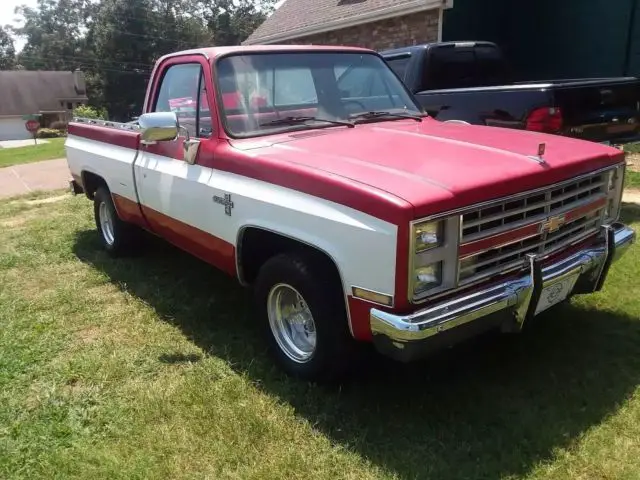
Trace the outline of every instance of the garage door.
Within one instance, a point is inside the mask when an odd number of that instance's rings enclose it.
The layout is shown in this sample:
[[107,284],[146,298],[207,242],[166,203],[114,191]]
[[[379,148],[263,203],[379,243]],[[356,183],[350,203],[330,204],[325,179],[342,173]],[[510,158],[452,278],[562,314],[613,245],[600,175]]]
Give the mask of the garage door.
[[25,128],[25,121],[18,117],[14,118],[0,118],[0,140],[15,140],[32,138]]

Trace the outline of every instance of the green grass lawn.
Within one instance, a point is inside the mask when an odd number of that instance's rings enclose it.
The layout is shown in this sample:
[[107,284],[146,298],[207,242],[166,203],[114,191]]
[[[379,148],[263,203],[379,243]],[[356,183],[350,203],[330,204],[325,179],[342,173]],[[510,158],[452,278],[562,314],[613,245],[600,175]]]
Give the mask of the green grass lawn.
[[635,171],[628,169],[625,173],[625,188],[631,188],[640,189],[640,172]]
[[45,140],[49,143],[17,148],[12,148],[6,149],[0,148],[0,168],[14,165],[34,162],[51,159],[64,158],[65,156],[64,144],[65,138],[54,138]]
[[631,143],[623,146],[624,151],[630,153],[640,153],[640,143]]
[[[522,336],[486,337],[407,367],[373,356],[370,368],[351,384],[330,388],[291,381],[272,367],[254,324],[246,292],[217,271],[159,241],[152,241],[143,257],[112,260],[99,247],[87,198],[56,192],[0,202],[0,479],[64,478],[359,479],[375,478],[430,479],[624,479],[640,478],[640,249],[637,245],[613,269],[605,290],[544,314]],[[626,207],[623,218],[640,227],[640,208]]]

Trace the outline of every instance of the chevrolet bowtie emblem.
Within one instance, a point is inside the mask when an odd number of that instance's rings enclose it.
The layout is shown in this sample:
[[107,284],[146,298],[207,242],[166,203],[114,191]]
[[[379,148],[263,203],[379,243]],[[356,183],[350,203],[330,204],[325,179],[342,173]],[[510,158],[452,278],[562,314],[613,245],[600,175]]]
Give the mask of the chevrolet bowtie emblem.
[[231,216],[234,205],[233,201],[231,199],[231,194],[224,194],[224,197],[216,196],[213,197],[213,201],[216,203],[224,206],[226,215]]
[[541,233],[547,232],[548,233],[552,233],[558,230],[564,225],[566,221],[564,216],[554,216],[556,217],[551,217],[545,222],[541,224]]

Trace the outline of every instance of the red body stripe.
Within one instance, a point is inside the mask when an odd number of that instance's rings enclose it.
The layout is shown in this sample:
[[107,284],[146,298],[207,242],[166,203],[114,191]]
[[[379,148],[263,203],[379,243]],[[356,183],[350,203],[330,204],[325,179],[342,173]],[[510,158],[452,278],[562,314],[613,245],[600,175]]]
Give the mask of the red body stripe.
[[512,230],[480,240],[460,245],[459,250],[459,254],[462,258],[485,250],[497,247],[501,245],[518,241],[537,234],[540,228],[540,223],[537,223],[528,225]]
[[371,308],[382,308],[380,307],[359,299],[349,296],[348,299],[348,304],[351,323],[352,332],[355,339],[361,341],[372,341],[372,334],[370,326],[370,312]]
[[68,127],[68,131],[69,135],[73,135],[123,147],[138,150],[140,133],[131,131],[106,128],[96,125],[90,125],[71,122]]
[[409,266],[410,222],[401,222],[398,226],[398,233],[396,253],[396,267],[395,290],[395,308],[408,308],[412,305],[409,301]]
[[[459,256],[464,257],[502,245],[515,242],[536,235],[540,230],[541,225],[546,222],[543,221],[506,232],[490,237],[473,242],[462,244],[459,249]],[[602,198],[570,211],[565,214],[565,223],[568,223],[581,217],[606,205],[606,198]]]
[[234,245],[199,229],[172,218],[146,206],[142,206],[142,210],[150,227],[151,231],[178,247],[227,273],[232,276],[237,276]]
[[184,160],[184,151],[183,146],[184,142],[184,138],[180,137],[177,141],[167,142],[159,142],[155,144],[147,145],[141,145],[141,150],[145,151],[149,153],[164,156],[178,160]]
[[[165,215],[147,207],[140,208],[139,204],[124,197],[114,194],[113,197],[119,217],[124,221],[134,223],[146,228],[160,236],[176,246],[231,275],[236,277],[235,247],[223,240]],[[372,341],[369,319],[369,312],[373,305],[359,299],[348,297],[348,305],[354,337],[361,341]]]
[[317,169],[310,169],[296,163],[280,162],[267,158],[249,158],[240,154],[225,141],[210,140],[201,142],[198,160],[198,164],[220,171],[231,173],[298,191],[346,206],[396,225],[408,225],[413,218],[413,206],[396,196],[350,179]]
[[119,218],[126,222],[134,224],[146,229],[150,229],[143,214],[140,206],[138,203],[120,195],[114,194],[112,192],[112,198]]
[[138,203],[118,195],[112,195],[119,217],[124,221],[134,223],[160,236],[176,246],[231,275],[236,277],[235,246],[215,236],[145,206],[140,207]]
[[572,221],[589,213],[605,206],[607,202],[607,198],[602,198],[583,206],[575,209],[568,212],[565,216],[565,221],[568,222]]

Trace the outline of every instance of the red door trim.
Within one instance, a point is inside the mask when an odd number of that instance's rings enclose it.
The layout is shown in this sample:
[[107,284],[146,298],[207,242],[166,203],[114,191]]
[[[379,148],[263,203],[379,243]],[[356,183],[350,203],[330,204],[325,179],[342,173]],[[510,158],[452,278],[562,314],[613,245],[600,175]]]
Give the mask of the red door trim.
[[[199,138],[201,142],[209,142],[218,140],[216,135],[220,128],[220,122],[213,87],[212,71],[210,62],[202,55],[194,54],[189,55],[170,57],[157,66],[153,74],[154,81],[150,86],[147,95],[147,101],[145,105],[145,113],[150,113],[154,111],[155,106],[164,77],[169,68],[177,65],[194,64],[198,64],[203,69],[206,97],[212,117],[211,117],[213,132],[210,138]],[[184,160],[183,144],[185,138],[181,137],[173,142],[159,142],[153,145],[141,145],[142,150],[150,153],[173,158],[177,160]]]

